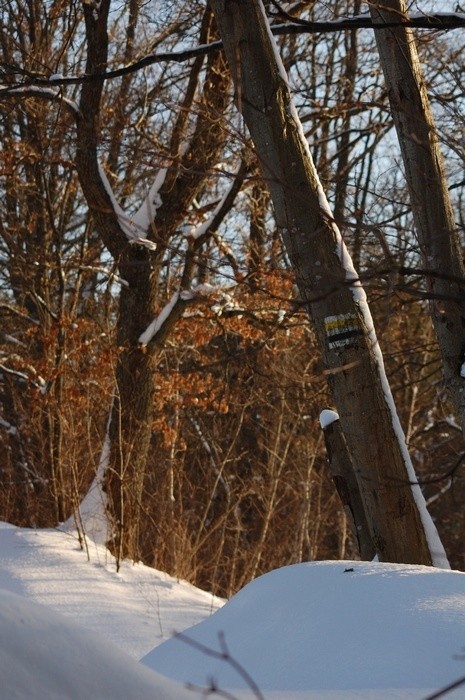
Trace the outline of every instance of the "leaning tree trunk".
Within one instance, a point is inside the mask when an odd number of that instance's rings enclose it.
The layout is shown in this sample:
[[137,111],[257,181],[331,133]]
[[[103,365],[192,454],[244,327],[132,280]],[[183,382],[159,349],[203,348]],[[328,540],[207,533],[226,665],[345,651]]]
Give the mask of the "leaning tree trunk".
[[272,197],[276,220],[294,269],[301,296],[312,318],[346,441],[357,471],[375,549],[383,561],[447,565],[447,560],[418,486],[409,487],[414,475],[383,368],[383,363],[365,297],[325,198],[291,97],[285,72],[281,62],[260,0],[211,0],[236,88],[236,100],[251,134]]
[[399,141],[412,210],[430,296],[430,310],[442,358],[445,383],[465,433],[465,379],[461,375],[465,349],[465,275],[459,238],[448,191],[438,139],[426,89],[422,76],[417,50],[412,30],[404,26],[382,28],[385,23],[398,23],[408,15],[405,0],[384,0],[370,6],[371,16],[376,27],[375,34],[389,98],[393,118]]

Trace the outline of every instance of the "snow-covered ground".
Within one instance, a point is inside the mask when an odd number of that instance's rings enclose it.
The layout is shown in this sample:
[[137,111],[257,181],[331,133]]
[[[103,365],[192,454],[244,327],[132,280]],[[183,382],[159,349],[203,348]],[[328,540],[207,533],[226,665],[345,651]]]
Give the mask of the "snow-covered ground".
[[[206,693],[196,686],[229,690],[227,697],[314,700],[424,700],[438,690],[465,675],[465,573],[413,566],[348,562],[318,562],[287,567],[258,578],[227,603],[193,587],[147,567],[126,563],[117,575],[111,556],[102,546],[91,545],[90,561],[71,534],[49,530],[24,530],[4,524],[0,526],[0,628],[0,700],[184,700],[223,695]],[[453,700],[465,697],[465,684],[441,696]],[[173,632],[183,632],[183,637],[173,638]]]
[[118,574],[111,554],[103,547],[89,543],[90,562],[85,551],[81,551],[76,536],[55,530],[31,530],[2,525],[0,529],[0,588],[12,591],[65,615],[90,630],[97,630],[135,659],[139,659],[164,640],[207,617],[224,602],[190,585],[141,564],[124,562]]

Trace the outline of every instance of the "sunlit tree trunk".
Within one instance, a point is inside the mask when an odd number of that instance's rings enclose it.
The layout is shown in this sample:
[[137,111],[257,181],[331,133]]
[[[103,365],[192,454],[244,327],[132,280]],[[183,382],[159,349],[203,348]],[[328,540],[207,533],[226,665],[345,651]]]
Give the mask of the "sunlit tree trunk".
[[411,207],[430,296],[430,310],[441,353],[445,382],[464,431],[465,427],[465,380],[461,375],[465,346],[465,275],[459,239],[447,186],[437,134],[425,84],[423,80],[414,37],[411,28],[398,26],[382,29],[383,24],[401,20],[408,16],[405,0],[383,0],[378,3],[369,3],[373,22],[381,28],[375,30],[381,65],[383,70],[393,118],[402,155],[403,166],[410,196]]
[[335,224],[320,184],[290,93],[285,72],[281,62],[260,0],[212,0],[211,4],[215,13],[236,89],[236,101],[250,131],[272,198],[276,219],[294,269],[301,296],[313,321],[344,435],[357,472],[374,545],[381,559],[387,561],[447,565],[441,544],[427,512],[418,486],[409,487],[414,475],[390,392],[365,295],[358,281],[341,236]]

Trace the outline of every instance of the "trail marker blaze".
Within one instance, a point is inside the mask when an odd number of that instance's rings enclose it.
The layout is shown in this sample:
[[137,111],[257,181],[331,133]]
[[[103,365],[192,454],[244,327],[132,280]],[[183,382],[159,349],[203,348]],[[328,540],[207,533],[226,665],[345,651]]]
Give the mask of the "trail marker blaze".
[[361,327],[359,319],[356,314],[350,313],[338,315],[329,316],[324,319],[325,330],[328,338],[328,344],[330,350],[353,345],[357,337],[363,335],[363,331]]

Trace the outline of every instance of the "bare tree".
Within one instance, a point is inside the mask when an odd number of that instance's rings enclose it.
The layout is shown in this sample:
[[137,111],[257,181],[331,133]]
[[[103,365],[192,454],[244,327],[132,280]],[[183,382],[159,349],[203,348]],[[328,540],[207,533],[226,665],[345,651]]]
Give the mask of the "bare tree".
[[[402,0],[383,0],[370,3],[370,12],[376,27],[375,34],[393,118],[399,141],[415,227],[431,300],[430,311],[441,352],[445,382],[465,432],[465,388],[461,368],[464,361],[465,343],[465,274],[460,243],[451,203],[437,134],[412,30],[401,23],[408,19],[407,4]],[[391,24],[395,20],[399,26],[383,28],[383,24]]]
[[[325,466],[322,435],[315,427],[321,405],[328,405],[326,378],[337,388],[345,444],[356,443],[373,514],[379,485],[384,507],[392,490],[406,495],[407,521],[413,473],[394,458],[395,473],[368,475],[373,460],[382,470],[395,427],[376,439],[377,424],[390,425],[392,407],[372,379],[382,358],[376,353],[364,364],[376,344],[362,291],[334,225],[337,221],[370,296],[387,368],[421,481],[455,564],[461,565],[462,550],[455,498],[461,502],[462,447],[439,378],[441,362],[425,316],[424,270],[414,271],[418,255],[403,178],[392,147],[392,122],[370,20],[343,20],[355,5],[340,0],[329,9],[320,3],[267,4],[269,15],[282,15],[274,26],[314,165],[335,212],[329,212],[312,169],[305,170],[306,146],[298,137],[284,77],[265,94],[272,114],[278,94],[289,110],[289,119],[278,121],[271,143],[282,133],[289,154],[278,151],[279,168],[258,150],[276,201],[299,212],[295,218],[286,210],[287,252],[280,239],[284,217],[275,215],[241,116],[232,109],[231,82],[206,1],[159,3],[156,15],[148,3],[12,2],[1,5],[0,220],[0,354],[0,516],[22,525],[54,525],[73,510],[89,533],[96,502],[84,496],[99,463],[99,478],[89,494],[107,501],[112,544],[119,557],[127,554],[228,596],[255,574],[303,559],[353,556],[355,543]],[[445,79],[433,97],[448,106],[450,132],[460,134],[460,105],[446,89]],[[421,45],[445,66],[450,33]],[[371,530],[364,552],[383,548],[382,533]],[[301,294],[297,293],[291,268],[300,254]],[[390,501],[383,529],[405,503]],[[317,322],[318,344],[305,316],[311,305]],[[461,169],[456,169],[453,193],[462,199]],[[250,110],[243,85],[237,91],[237,104]],[[456,93],[462,93],[458,55]],[[449,144],[460,158],[459,136]],[[104,434],[111,404],[110,440]],[[290,22],[284,8],[303,21]],[[105,516],[94,523],[107,531]],[[243,62],[234,74],[239,85]],[[434,73],[426,60],[427,80]],[[378,391],[379,404],[369,404]]]
[[258,0],[236,1],[212,0],[236,90],[236,100],[250,131],[273,201],[276,219],[294,269],[302,298],[307,305],[315,327],[344,434],[354,461],[375,548],[382,560],[429,564],[446,562],[438,537],[430,535],[434,529],[426,510],[418,486],[411,488],[407,485],[413,478],[413,472],[384,372],[382,359],[365,296],[324,196],[292,100],[285,72],[276,50],[262,3]]
[[[97,7],[85,1],[70,13],[71,28],[84,21],[85,72],[94,78],[80,85],[72,101],[53,85],[53,75],[48,87],[15,88],[13,76],[3,96],[15,105],[47,114],[47,102],[56,102],[75,123],[75,166],[97,241],[104,245],[117,265],[121,286],[116,334],[119,351],[115,373],[115,393],[109,427],[111,444],[106,474],[106,484],[115,549],[120,557],[127,553],[137,557],[138,527],[146,465],[152,431],[157,356],[167,336],[195,295],[192,289],[205,242],[218,227],[231,206],[245,176],[245,167],[229,175],[230,185],[218,200],[218,192],[204,204],[204,212],[196,213],[196,207],[205,193],[205,183],[215,175],[214,170],[225,141],[223,115],[229,103],[228,76],[222,55],[217,53],[195,59],[184,75],[185,87],[181,105],[165,131],[170,134],[155,161],[151,163],[152,179],[137,184],[143,200],[135,214],[127,214],[113,188],[123,153],[123,127],[132,111],[142,112],[141,125],[153,108],[150,104],[135,105],[128,95],[136,75],[124,76],[108,107],[104,81],[97,78],[111,65],[113,48],[109,38],[111,1],[105,0]],[[52,50],[37,34],[39,27],[52,43],[53,24],[44,8],[35,8],[30,20],[32,40],[21,56],[5,31],[3,36],[4,62],[24,72],[32,59],[34,72],[58,70],[56,63],[81,60],[81,52],[68,55],[74,33],[63,33],[63,45],[55,57]],[[37,224],[37,252],[29,251],[28,258],[41,260],[48,250],[47,235],[51,240],[55,214],[46,208],[52,196],[44,190],[41,163],[36,163],[35,185],[29,195]],[[126,31],[122,39],[124,60],[130,60],[135,51],[134,38],[140,13],[140,2],[133,1],[128,8]],[[49,280],[46,266],[39,265],[35,271],[36,280],[22,302],[28,305],[33,316],[38,302],[50,310],[41,280]],[[200,5],[199,43],[208,43],[214,36],[212,12]],[[168,291],[165,281],[168,265],[179,251],[178,268],[169,302],[158,322],[154,320],[163,307]],[[34,140],[37,153],[45,136],[34,132],[41,129],[41,122],[30,118],[23,136]],[[110,131],[107,159],[101,141],[102,129],[107,128],[104,115],[108,115]],[[168,25],[158,40],[178,31],[180,20]],[[130,165],[126,165],[125,197],[131,192]],[[61,498],[56,520],[63,520],[66,515]],[[17,266],[18,256],[10,255],[11,264]],[[61,455],[53,452],[57,470]],[[27,285],[14,285],[20,295]],[[190,230],[190,236],[182,235],[183,226]],[[56,12],[57,22],[63,16]]]

